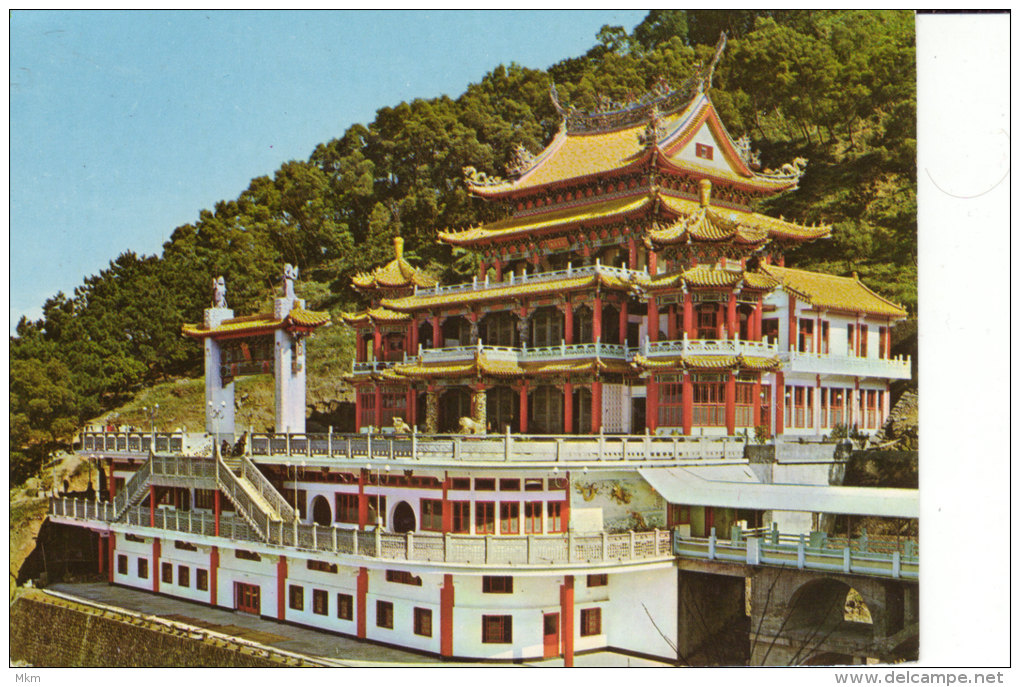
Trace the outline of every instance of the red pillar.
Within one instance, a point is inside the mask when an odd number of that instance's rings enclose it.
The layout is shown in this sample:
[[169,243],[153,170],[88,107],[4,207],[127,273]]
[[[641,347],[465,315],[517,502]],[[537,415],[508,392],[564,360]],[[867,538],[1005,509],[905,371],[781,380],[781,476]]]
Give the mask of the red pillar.
[[415,413],[416,409],[415,394],[413,387],[409,387],[406,392],[406,417],[404,418],[409,426],[413,428],[416,423]]
[[625,296],[620,306],[619,331],[619,342],[621,345],[625,344],[627,340],[628,320],[628,302]]
[[592,342],[601,340],[602,328],[602,299],[600,295],[596,295],[594,301],[593,310],[592,333]]
[[375,324],[373,332],[373,354],[374,360],[378,361],[382,360],[382,339],[381,332],[377,324],[376,326]]
[[649,377],[646,387],[646,426],[648,431],[654,433],[657,427],[658,413],[658,385],[653,375]]
[[775,419],[775,435],[779,435],[783,433],[784,426],[785,394],[785,379],[782,371],[776,373],[773,414],[772,414]]
[[368,500],[365,491],[366,469],[359,470],[358,493],[358,525],[359,529],[363,529],[367,526],[368,520]]
[[210,568],[209,572],[210,590],[210,604],[214,606],[218,604],[218,580],[219,552],[218,547],[212,546],[210,554]]
[[759,293],[755,307],[753,322],[753,340],[760,341],[762,336],[762,323],[763,305],[761,296]]
[[691,435],[693,423],[693,386],[689,372],[684,372],[682,385],[682,425],[684,435]]
[[487,263],[481,261],[479,268],[478,281],[484,281],[488,267]]
[[503,266],[501,261],[497,260],[494,264],[495,272],[495,281],[500,282],[503,280],[503,276],[502,272]]
[[732,339],[738,331],[737,325],[736,302],[736,293],[730,293],[727,309],[727,334],[729,339]]
[[104,567],[105,563],[104,538],[100,533],[98,539],[98,548],[97,552],[98,572],[101,576],[105,572]]
[[286,556],[281,555],[277,564],[277,597],[278,603],[277,616],[279,620],[285,620],[286,604],[286,590],[287,568],[287,561]]
[[358,638],[365,638],[367,625],[367,605],[368,583],[368,573],[367,568],[361,567],[357,577],[357,634]]
[[754,429],[761,425],[761,403],[760,399],[761,395],[761,376],[759,372],[754,382],[752,396],[752,422]]
[[376,383],[375,390],[375,419],[374,424],[377,432],[382,425],[382,414],[381,385]]
[[686,292],[683,296],[683,329],[689,339],[696,339],[696,332],[694,326],[693,305],[691,292]]
[[408,338],[409,345],[408,346],[408,355],[416,355],[418,350],[418,324],[416,316],[409,325]]
[[561,612],[562,640],[564,667],[573,667],[574,653],[574,575],[565,575],[563,584],[561,588]]
[[591,429],[592,433],[599,433],[601,429],[602,415],[602,382],[597,380],[592,383],[591,393],[592,397],[591,402]]
[[637,269],[638,258],[637,253],[637,247],[634,237],[630,236],[627,243],[628,247],[628,265],[630,269],[635,270]]
[[214,494],[214,535],[218,537],[220,534],[221,508],[221,492],[217,489]]
[[797,321],[795,309],[796,303],[796,297],[792,294],[790,294],[788,300],[788,326],[789,330],[788,343],[788,350],[791,348],[795,349],[797,345]]
[[367,359],[367,353],[366,344],[363,331],[359,328],[356,332],[356,360],[359,362],[365,362]]
[[527,381],[521,383],[519,394],[519,414],[520,434],[527,434],[528,402],[527,391],[528,393]]
[[657,337],[659,326],[658,308],[654,296],[650,296],[648,300],[647,321],[647,332],[649,341],[657,341]]
[[452,574],[444,574],[444,580],[441,588],[440,629],[440,655],[444,657],[453,657],[453,638],[454,628],[453,619],[454,595],[453,578]]
[[362,400],[360,390],[360,386],[355,386],[354,390],[355,396],[355,426],[356,431],[360,431],[362,424]]
[[449,500],[448,493],[450,485],[450,479],[447,473],[444,477],[442,489],[442,523],[441,527],[443,533],[452,532],[453,527],[452,506]]
[[115,567],[115,543],[116,541],[114,532],[110,532],[108,539],[108,548],[109,559],[108,572],[108,581],[113,584],[114,581]]
[[657,256],[655,252],[649,249],[647,256],[648,256],[648,273],[653,276],[657,274]]
[[564,334],[563,339],[566,345],[570,345],[574,343],[573,338],[573,308],[572,303],[568,301],[565,306],[564,311]]
[[444,345],[441,339],[441,330],[439,316],[434,314],[431,318],[432,324],[432,348],[440,348]]
[[155,527],[155,519],[156,497],[156,488],[154,485],[150,485],[149,503],[150,507],[150,527]]
[[725,386],[725,418],[727,434],[731,436],[735,434],[735,373],[730,370]]
[[564,402],[563,405],[563,433],[567,434],[572,433],[573,421],[573,387],[572,383],[568,382],[563,385]]
[[154,538],[153,541],[152,557],[153,561],[152,570],[152,590],[157,593],[159,592],[159,588],[161,572],[160,567],[161,545],[161,540],[158,538]]

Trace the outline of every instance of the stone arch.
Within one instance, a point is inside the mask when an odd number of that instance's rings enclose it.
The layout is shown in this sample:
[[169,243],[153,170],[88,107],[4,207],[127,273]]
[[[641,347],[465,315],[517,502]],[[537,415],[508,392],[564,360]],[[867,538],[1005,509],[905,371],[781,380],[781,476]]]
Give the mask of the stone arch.
[[394,508],[391,516],[392,530],[396,533],[401,533],[412,532],[417,529],[416,525],[417,521],[413,507],[405,501],[400,501]]
[[[792,633],[815,633],[819,636],[849,634],[859,637],[866,636],[869,640],[874,637],[875,620],[872,609],[880,608],[879,604],[870,605],[860,592],[845,581],[832,577],[821,577],[803,584],[790,597],[785,625],[786,631]],[[851,599],[857,599],[858,608],[850,609]]]
[[459,429],[459,422],[461,417],[472,417],[472,402],[470,389],[465,386],[452,386],[442,391],[439,400],[439,408],[438,429],[439,433],[457,433]]
[[332,525],[333,519],[332,511],[328,499],[321,495],[317,495],[313,498],[311,511],[313,524],[324,526],[328,526]]

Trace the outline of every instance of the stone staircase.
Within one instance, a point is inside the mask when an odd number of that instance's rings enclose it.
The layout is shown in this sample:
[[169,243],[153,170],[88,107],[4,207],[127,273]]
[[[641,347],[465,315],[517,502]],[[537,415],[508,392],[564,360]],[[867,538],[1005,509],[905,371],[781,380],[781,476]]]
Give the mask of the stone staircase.
[[[267,520],[274,523],[293,520],[294,512],[281,496],[257,470],[254,466],[242,456],[231,456],[221,456],[222,463],[229,469],[229,475],[221,475],[221,479],[233,480],[241,489],[262,516],[261,521]],[[259,484],[254,483],[251,478],[258,478]],[[235,506],[243,508],[242,504],[235,503]],[[231,492],[226,490],[229,498]],[[263,522],[259,522],[260,529]]]

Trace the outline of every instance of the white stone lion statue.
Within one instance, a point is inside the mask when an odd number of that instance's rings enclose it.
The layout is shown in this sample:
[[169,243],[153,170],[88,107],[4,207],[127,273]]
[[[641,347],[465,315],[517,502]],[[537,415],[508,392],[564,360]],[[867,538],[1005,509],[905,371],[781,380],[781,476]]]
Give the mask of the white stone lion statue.
[[412,434],[412,428],[400,417],[394,416],[392,422],[395,433],[400,434]]
[[460,433],[465,434],[485,434],[486,430],[484,423],[475,420],[470,417],[460,417],[459,424]]
[[225,284],[225,280],[223,276],[220,276],[212,280],[213,302],[213,307],[218,308],[228,308],[226,297],[227,290]]

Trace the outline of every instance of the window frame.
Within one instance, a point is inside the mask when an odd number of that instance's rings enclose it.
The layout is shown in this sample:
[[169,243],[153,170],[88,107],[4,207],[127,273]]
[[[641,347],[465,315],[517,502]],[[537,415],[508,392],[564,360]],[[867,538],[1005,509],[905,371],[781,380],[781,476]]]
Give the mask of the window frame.
[[432,637],[432,610],[426,608],[414,607],[413,612],[413,631],[415,635],[427,637]]
[[485,594],[513,594],[513,576],[493,575],[483,575],[482,582],[482,592]]
[[336,615],[338,619],[351,621],[354,617],[354,598],[352,594],[341,592],[336,593],[337,606]]
[[177,570],[177,585],[181,587],[190,587],[190,567],[185,565],[178,565]]
[[376,626],[385,629],[393,629],[394,625],[394,607],[392,602],[379,599],[376,602]]
[[288,608],[291,610],[300,611],[304,611],[304,587],[300,585],[290,584],[288,587]]
[[209,591],[209,571],[206,569],[196,568],[196,591]]
[[597,636],[602,634],[602,626],[601,607],[581,608],[580,617],[580,636],[583,637]]
[[481,636],[482,644],[512,644],[513,639],[512,624],[512,615],[482,615]]
[[325,616],[328,615],[329,595],[326,590],[318,589],[312,589],[312,614]]

